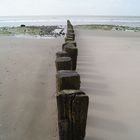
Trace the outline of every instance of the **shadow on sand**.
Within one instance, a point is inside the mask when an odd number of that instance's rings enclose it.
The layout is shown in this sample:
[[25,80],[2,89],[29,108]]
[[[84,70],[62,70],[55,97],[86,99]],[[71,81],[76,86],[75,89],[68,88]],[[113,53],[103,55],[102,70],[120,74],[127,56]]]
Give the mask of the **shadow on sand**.
[[[84,55],[83,59],[81,55],[80,57],[80,61],[78,61],[78,70],[81,76],[81,82],[82,80],[81,86],[81,90],[83,90],[89,97],[90,102],[89,103],[89,110],[87,123],[87,135],[85,139],[86,140],[104,140],[107,138],[103,137],[103,136],[101,132],[116,133],[127,133],[127,127],[120,121],[113,119],[113,116],[111,120],[110,117],[108,119],[107,115],[110,113],[112,113],[115,111],[112,105],[107,102],[106,101],[107,98],[111,98],[116,95],[115,94],[109,87],[107,80],[104,76],[102,76],[98,69],[98,68],[93,60],[94,60],[93,56],[86,57],[86,60]],[[105,116],[100,114],[104,114],[108,114]],[[89,129],[90,131],[89,133],[88,131]],[[105,99],[105,103],[104,101]]]

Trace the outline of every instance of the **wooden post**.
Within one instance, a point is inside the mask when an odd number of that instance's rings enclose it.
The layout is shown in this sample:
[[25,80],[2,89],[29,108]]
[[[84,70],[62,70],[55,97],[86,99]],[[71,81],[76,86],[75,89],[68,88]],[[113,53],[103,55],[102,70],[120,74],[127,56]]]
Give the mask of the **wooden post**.
[[65,42],[69,41],[73,41],[75,40],[71,37],[66,37],[65,40]]
[[78,49],[76,47],[68,45],[65,45],[64,48],[64,52],[65,50],[68,54],[68,56],[72,58],[72,70],[76,70],[77,62]]
[[74,41],[68,41],[62,44],[62,50],[64,50],[64,46],[69,45],[71,46],[72,43],[73,47],[76,47],[77,45],[78,44]]
[[57,92],[60,92],[61,90],[68,89],[76,89],[76,90],[80,89],[80,76],[77,72],[69,70],[60,70],[62,71],[58,71],[56,75],[56,84]]
[[69,20],[67,20],[67,33],[74,33],[74,31],[73,26]]
[[68,57],[68,53],[64,51],[60,51],[56,53],[56,57]]
[[67,20],[67,29],[73,29],[73,26],[69,20]]
[[73,38],[71,39],[75,40],[75,34],[73,33],[67,33],[66,36],[68,38]]
[[59,137],[60,140],[84,140],[86,127],[87,115],[88,110],[89,98],[84,92],[77,90],[64,90],[59,93],[58,92],[57,98],[58,116]]
[[[72,43],[68,43],[62,46],[62,50],[66,52],[65,49],[65,47],[74,47],[76,46]],[[66,53],[68,54],[68,52]],[[68,55],[68,56],[69,56],[70,55]]]
[[73,29],[69,29],[68,27],[67,32],[68,35],[70,33],[73,34],[75,33]]
[[57,71],[62,70],[72,70],[72,59],[69,57],[57,57],[55,63],[56,65],[56,69]]

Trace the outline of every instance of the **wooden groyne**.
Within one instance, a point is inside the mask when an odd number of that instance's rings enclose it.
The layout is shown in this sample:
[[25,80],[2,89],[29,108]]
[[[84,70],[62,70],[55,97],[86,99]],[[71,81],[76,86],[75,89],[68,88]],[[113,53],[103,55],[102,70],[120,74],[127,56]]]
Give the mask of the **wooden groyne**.
[[56,99],[57,99],[58,117],[59,136],[59,140],[84,140],[85,137],[87,117],[88,110],[89,98],[84,92],[80,90],[80,76],[76,71],[77,61],[78,51],[77,44],[75,40],[75,34],[73,26],[69,20],[67,22],[67,33],[65,38],[65,42],[62,46],[62,51],[56,53],[56,60],[55,62],[57,74],[56,75],[56,90],[57,94]]

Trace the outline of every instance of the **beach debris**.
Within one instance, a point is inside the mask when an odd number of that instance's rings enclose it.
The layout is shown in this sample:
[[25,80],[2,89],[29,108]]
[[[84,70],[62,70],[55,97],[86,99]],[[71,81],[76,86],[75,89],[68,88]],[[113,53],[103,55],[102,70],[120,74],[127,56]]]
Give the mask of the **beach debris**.
[[16,36],[14,35],[25,35],[36,36],[45,37],[43,36],[47,37],[45,36],[52,37],[64,37],[65,33],[64,32],[64,27],[54,26],[26,26],[23,24],[19,25],[21,26],[15,27],[0,27],[0,34],[12,35]]
[[21,23],[20,27],[26,27],[26,25],[22,24]]
[[55,29],[53,32],[57,38],[57,36],[60,36],[62,35],[63,36],[66,34],[62,31],[64,31],[64,28],[57,28],[59,29]]

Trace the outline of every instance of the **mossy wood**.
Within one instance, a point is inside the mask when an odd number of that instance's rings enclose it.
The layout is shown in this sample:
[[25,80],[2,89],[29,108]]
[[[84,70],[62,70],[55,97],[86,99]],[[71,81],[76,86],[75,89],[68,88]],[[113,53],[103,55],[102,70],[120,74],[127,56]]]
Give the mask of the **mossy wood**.
[[74,35],[74,30],[70,28],[67,28],[67,33],[70,34],[68,33],[73,33]]
[[57,96],[58,117],[58,118],[59,136],[60,140],[84,140],[86,127],[87,118],[87,114],[88,110],[89,99],[87,95],[81,91],[77,90],[62,90]]
[[72,58],[72,70],[76,70],[77,65],[77,61],[78,49],[76,47],[68,45],[65,45],[64,48],[64,52],[65,50],[68,54],[68,56]]
[[56,53],[56,57],[58,58],[59,57],[68,57],[68,53],[65,51],[60,51]]
[[[64,43],[66,44],[62,45],[62,50],[66,52],[65,49],[65,47],[75,47],[75,44],[71,43]],[[67,51],[67,53],[68,53],[68,52]]]
[[73,37],[66,37],[65,40],[65,42],[70,41],[74,41]]
[[62,70],[72,70],[72,59],[69,57],[57,57],[55,62],[56,68],[57,71]]
[[75,34],[71,33],[70,33],[66,35],[66,38],[73,38],[71,39],[75,40]]
[[61,90],[68,89],[74,89],[79,90],[80,88],[80,76],[77,72],[70,70],[60,70],[62,71],[58,71],[56,75],[56,83],[57,93],[61,91]]
[[74,48],[75,46],[76,48],[77,44],[75,41],[68,41],[62,44],[62,50],[64,50],[64,46],[69,45],[71,46],[72,44]]
[[67,28],[69,29],[73,29],[73,26],[69,20],[67,20]]
[[65,35],[75,36],[75,33],[67,32],[67,34]]

